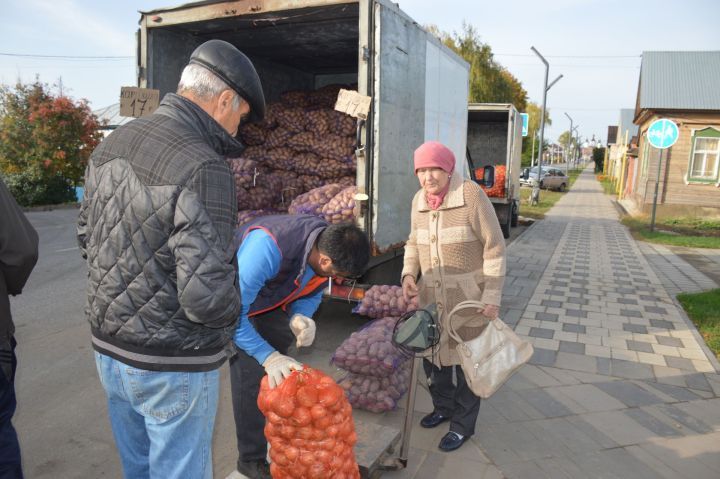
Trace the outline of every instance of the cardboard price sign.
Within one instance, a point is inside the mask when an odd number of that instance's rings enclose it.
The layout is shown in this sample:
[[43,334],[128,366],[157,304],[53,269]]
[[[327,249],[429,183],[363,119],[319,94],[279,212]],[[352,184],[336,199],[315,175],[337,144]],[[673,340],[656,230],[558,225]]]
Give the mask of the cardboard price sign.
[[362,95],[355,91],[341,89],[338,94],[338,97],[334,109],[347,114],[356,118],[367,119],[369,112],[371,101],[371,97]]
[[140,117],[148,115],[154,112],[159,105],[160,95],[159,90],[134,87],[122,87],[120,98],[120,115],[128,117]]

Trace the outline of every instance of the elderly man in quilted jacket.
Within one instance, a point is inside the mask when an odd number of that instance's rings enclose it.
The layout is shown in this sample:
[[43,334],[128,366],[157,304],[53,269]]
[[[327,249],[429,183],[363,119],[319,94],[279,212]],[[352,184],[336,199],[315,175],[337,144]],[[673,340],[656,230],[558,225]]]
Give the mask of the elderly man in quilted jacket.
[[167,94],[154,114],[133,121],[113,132],[93,153],[85,175],[85,193],[78,222],[78,242],[89,267],[86,314],[90,323],[98,373],[107,396],[111,424],[126,478],[212,478],[211,442],[218,400],[219,368],[228,356],[241,307],[233,240],[237,209],[233,177],[224,157],[238,156],[244,147],[235,138],[241,118],[263,119],[265,102],[260,81],[252,62],[231,44],[215,39],[198,46],[182,73],[177,94]]

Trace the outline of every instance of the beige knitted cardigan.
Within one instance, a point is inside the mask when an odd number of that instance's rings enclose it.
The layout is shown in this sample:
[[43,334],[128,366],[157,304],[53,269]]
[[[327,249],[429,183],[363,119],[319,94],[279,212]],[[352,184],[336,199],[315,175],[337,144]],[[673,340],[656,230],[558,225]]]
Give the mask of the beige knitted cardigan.
[[[406,244],[402,277],[410,275],[417,279],[422,274],[419,283],[421,306],[436,302],[440,315],[441,339],[433,361],[439,366],[455,365],[460,363],[455,350],[456,342],[448,336],[447,314],[457,304],[467,299],[478,300],[486,304],[499,305],[505,276],[505,241],[492,204],[479,186],[454,174],[451,178],[449,191],[439,209],[434,211],[429,208],[426,201],[424,190],[420,190],[413,199],[411,217],[411,232]],[[480,315],[457,317],[456,328],[463,339],[468,340],[477,336],[487,323]]]

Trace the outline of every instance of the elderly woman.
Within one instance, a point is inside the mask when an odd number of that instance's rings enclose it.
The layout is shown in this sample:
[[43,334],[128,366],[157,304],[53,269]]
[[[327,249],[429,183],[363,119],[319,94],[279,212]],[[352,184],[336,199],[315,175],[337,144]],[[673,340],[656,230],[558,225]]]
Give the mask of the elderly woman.
[[[403,293],[407,299],[419,295],[420,305],[437,304],[441,335],[437,350],[423,360],[435,411],[421,419],[421,427],[432,428],[450,420],[449,432],[440,440],[439,449],[449,452],[460,447],[474,432],[481,400],[468,387],[455,350],[456,342],[448,336],[447,314],[460,302],[470,299],[482,302],[486,306],[471,318],[461,317],[456,327],[462,339],[471,339],[477,336],[488,321],[497,318],[505,272],[505,241],[492,205],[478,184],[464,180],[455,170],[455,157],[451,150],[440,143],[431,141],[423,144],[414,152],[414,166],[421,188],[412,201],[410,236],[406,244],[402,277]],[[453,383],[453,369],[456,376],[456,384]]]

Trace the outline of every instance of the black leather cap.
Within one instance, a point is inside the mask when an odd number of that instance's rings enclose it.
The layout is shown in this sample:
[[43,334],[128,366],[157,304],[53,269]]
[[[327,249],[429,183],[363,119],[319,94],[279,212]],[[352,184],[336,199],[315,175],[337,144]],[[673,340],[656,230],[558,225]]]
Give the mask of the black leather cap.
[[250,104],[250,121],[258,121],[264,118],[266,107],[261,83],[258,74],[249,58],[231,44],[222,40],[214,39],[202,44],[195,49],[190,58],[189,63],[203,66],[213,72]]

